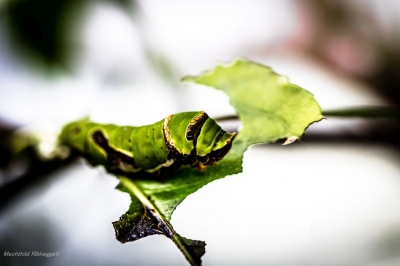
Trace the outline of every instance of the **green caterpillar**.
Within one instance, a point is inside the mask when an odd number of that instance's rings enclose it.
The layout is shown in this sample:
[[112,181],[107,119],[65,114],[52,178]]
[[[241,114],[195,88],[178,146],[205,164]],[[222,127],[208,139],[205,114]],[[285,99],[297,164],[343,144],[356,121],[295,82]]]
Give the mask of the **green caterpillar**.
[[108,171],[112,172],[135,173],[143,171],[150,173],[155,173],[172,166],[176,168],[182,165],[188,165],[204,170],[207,165],[214,165],[224,157],[230,149],[237,133],[227,133],[212,119],[204,111],[198,112],[184,112],[175,114],[153,124],[139,127],[109,125],[102,125],[85,120],[73,122],[65,126],[62,130],[60,137],[61,144],[76,150],[85,157],[94,165],[100,164],[105,166]]

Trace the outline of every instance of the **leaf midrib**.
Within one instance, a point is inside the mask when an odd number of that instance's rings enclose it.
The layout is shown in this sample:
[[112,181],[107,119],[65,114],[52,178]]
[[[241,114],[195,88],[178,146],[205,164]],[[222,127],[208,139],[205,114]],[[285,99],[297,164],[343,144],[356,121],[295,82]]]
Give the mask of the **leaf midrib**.
[[163,221],[168,228],[172,233],[170,237],[178,248],[179,248],[185,257],[192,266],[197,266],[197,265],[194,259],[190,254],[186,248],[179,235],[175,231],[172,226],[166,218],[160,212],[156,206],[152,202],[148,200],[147,195],[142,191],[140,187],[135,184],[132,180],[126,177],[122,176],[118,176],[120,181],[129,192],[135,195],[144,206],[144,207],[155,211],[150,213],[158,220]]

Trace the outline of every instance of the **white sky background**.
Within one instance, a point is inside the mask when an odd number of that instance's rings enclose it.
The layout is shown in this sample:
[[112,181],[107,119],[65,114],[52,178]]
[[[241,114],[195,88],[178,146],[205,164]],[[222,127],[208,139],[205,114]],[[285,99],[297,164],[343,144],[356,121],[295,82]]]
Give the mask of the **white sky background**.
[[[96,4],[82,28],[79,40],[84,48],[80,53],[77,75],[72,77],[58,77],[48,80],[36,75],[17,62],[5,39],[0,38],[0,117],[24,125],[59,125],[86,115],[97,121],[138,125],[158,121],[170,113],[192,109],[203,109],[213,116],[232,113],[227,97],[219,92],[194,86],[185,85],[173,87],[157,74],[145,55],[145,51],[154,51],[172,62],[177,78],[187,74],[197,74],[212,67],[218,62],[230,60],[236,56],[243,56],[271,66],[279,73],[288,76],[292,82],[312,92],[324,110],[355,105],[386,104],[363,85],[332,73],[316,62],[295,51],[263,53],[264,47],[281,45],[294,34],[300,18],[292,1],[272,1],[138,1],[143,12],[136,21],[112,5]],[[382,244],[386,237],[400,228],[400,170],[398,164],[399,155],[391,147],[366,144],[321,145],[304,143],[281,147],[276,146],[251,148],[245,155],[244,173],[213,182],[187,198],[177,209],[171,220],[177,232],[187,237],[207,241],[206,254],[203,259],[205,265],[383,265],[399,265],[400,259],[391,253],[387,254]],[[114,238],[111,224],[128,208],[129,200],[125,195],[114,190],[117,181],[99,169],[93,169],[80,162],[75,168],[62,171],[44,183],[31,188],[27,194],[0,213],[0,230],[9,232],[24,231],[25,235],[12,234],[13,241],[34,250],[36,237],[29,221],[45,219],[56,231],[48,236],[56,249],[66,254],[48,264],[57,265],[80,263],[131,265],[132,261],[145,265],[186,265],[185,261],[169,239],[160,236],[148,237],[137,242],[120,245]],[[310,127],[331,132],[337,130],[356,130],[361,125],[328,119]]]

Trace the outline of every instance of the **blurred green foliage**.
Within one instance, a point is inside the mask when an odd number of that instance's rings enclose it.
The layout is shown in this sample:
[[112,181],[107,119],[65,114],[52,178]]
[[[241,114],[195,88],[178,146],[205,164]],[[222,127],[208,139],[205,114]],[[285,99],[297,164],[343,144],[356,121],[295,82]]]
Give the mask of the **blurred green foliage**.
[[[35,66],[44,67],[49,70],[56,68],[64,68],[69,67],[70,54],[77,49],[79,45],[75,43],[73,36],[76,34],[77,26],[86,13],[88,6],[96,1],[64,0],[51,1],[45,0],[9,0],[4,3],[1,10],[2,17],[5,19],[8,37],[25,62],[35,63]],[[129,0],[107,0],[106,2],[111,2],[121,7],[125,10],[133,10],[133,6],[134,2]]]

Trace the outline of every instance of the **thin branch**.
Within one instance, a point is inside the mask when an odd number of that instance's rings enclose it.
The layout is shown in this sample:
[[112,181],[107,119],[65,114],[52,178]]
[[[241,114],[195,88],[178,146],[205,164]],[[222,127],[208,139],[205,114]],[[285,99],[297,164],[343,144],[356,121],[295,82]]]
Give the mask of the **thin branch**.
[[363,107],[357,107],[342,109],[324,111],[323,113],[325,116],[336,117],[351,117],[372,118],[381,118],[396,119],[400,119],[400,108],[396,107],[391,107],[371,106],[367,106]]
[[[400,120],[400,107],[371,106],[365,106],[363,107],[356,107],[341,109],[332,110],[324,111],[322,115],[329,117],[351,117],[372,118],[381,118],[396,119]],[[215,118],[215,120],[219,122],[224,121],[239,120],[239,117],[236,115],[229,115],[225,116]]]

